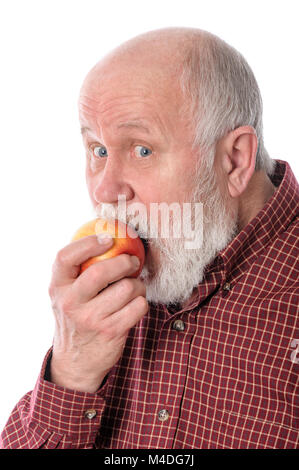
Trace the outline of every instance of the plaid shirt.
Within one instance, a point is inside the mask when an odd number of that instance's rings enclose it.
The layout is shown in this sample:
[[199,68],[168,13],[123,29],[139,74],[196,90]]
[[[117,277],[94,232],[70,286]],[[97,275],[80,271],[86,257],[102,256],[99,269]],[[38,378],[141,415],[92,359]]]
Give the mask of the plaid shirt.
[[208,267],[204,281],[198,285],[188,304],[182,310],[168,309],[164,305],[152,306],[140,323],[131,330],[121,359],[111,371],[106,382],[97,393],[87,393],[65,389],[46,380],[45,375],[51,349],[47,354],[34,390],[23,397],[14,409],[2,434],[2,447],[7,448],[260,448],[299,448],[299,382],[298,267],[298,223],[296,216],[298,211],[299,187],[288,163],[277,160],[275,173],[272,180],[277,189],[265,206],[216,258]]

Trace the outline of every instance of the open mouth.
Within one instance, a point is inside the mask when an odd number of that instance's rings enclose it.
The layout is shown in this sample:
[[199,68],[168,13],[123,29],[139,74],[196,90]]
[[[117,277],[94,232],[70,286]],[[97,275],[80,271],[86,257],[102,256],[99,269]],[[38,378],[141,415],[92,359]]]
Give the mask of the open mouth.
[[131,227],[138,235],[142,242],[146,253],[149,245],[149,241],[147,237],[145,235],[143,231],[140,227],[140,226],[139,222],[132,223],[131,221],[126,221],[127,225]]
[[146,253],[149,245],[149,241],[147,239],[140,237],[139,237],[141,240],[143,244],[145,251]]
[[138,234],[138,235],[142,242],[146,253],[148,248],[149,244],[149,241],[144,235],[142,231],[142,230],[139,229],[139,223],[137,223],[133,228]]

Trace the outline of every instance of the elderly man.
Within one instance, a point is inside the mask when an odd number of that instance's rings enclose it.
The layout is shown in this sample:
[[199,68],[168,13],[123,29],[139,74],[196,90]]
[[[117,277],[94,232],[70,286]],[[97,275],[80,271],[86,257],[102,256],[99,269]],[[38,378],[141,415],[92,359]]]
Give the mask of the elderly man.
[[[172,28],[147,33],[125,43],[101,60],[88,74],[82,87],[79,100],[80,120],[86,153],[86,177],[91,201],[100,214],[107,215],[117,204],[119,195],[124,195],[127,206],[141,202],[149,213],[151,203],[203,203],[202,245],[186,250],[184,237],[149,237],[145,264],[139,279],[129,278],[138,266],[137,258],[124,254],[95,264],[79,275],[79,267],[82,262],[109,249],[112,241],[90,236],[72,243],[60,250],[54,264],[50,292],[56,324],[53,346],[46,356],[35,388],[16,405],[2,434],[2,447],[9,448],[298,448],[299,389],[298,384],[298,221],[299,187],[288,163],[270,158],[263,144],[261,98],[254,75],[242,56],[222,40],[204,31],[184,28]],[[141,221],[137,229],[142,237],[146,232],[149,222]]]

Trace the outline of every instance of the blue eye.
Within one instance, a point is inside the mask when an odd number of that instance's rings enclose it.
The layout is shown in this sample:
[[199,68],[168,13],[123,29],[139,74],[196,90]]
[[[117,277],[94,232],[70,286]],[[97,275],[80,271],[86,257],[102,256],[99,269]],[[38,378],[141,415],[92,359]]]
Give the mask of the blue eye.
[[152,153],[152,152],[149,148],[139,145],[137,147],[136,145],[134,152],[135,150],[135,155],[139,157],[147,157],[151,155]]
[[108,156],[107,149],[105,147],[101,146],[96,146],[95,148],[94,146],[93,152],[96,157],[101,157],[99,158],[106,157]]

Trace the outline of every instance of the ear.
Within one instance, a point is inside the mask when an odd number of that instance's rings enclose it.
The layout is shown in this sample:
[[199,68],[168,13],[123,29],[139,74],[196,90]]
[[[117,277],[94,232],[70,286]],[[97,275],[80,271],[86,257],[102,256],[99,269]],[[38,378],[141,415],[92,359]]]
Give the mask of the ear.
[[222,168],[227,177],[227,185],[231,197],[239,197],[245,190],[254,172],[255,167],[256,155],[258,143],[255,131],[251,126],[242,126],[230,132],[222,139],[220,153],[221,151],[220,160],[222,164]]

